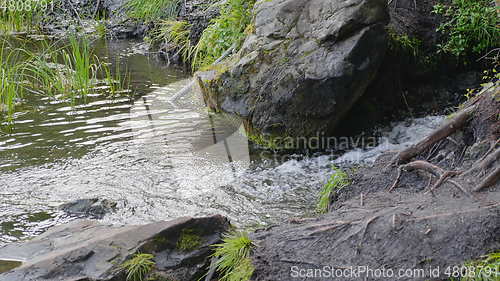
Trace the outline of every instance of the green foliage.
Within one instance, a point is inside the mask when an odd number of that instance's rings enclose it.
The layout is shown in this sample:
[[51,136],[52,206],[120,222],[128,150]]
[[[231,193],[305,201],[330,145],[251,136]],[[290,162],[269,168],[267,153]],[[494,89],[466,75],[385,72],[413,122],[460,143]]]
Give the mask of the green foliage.
[[393,30],[389,28],[388,33],[390,39],[389,42],[389,50],[400,53],[405,53],[414,57],[418,57],[421,51],[422,41],[417,38],[411,37],[405,34],[402,35],[398,34]]
[[191,251],[197,248],[202,245],[202,240],[201,238],[194,230],[190,229],[183,229],[180,235],[176,245],[176,248],[183,251]]
[[171,46],[174,48],[178,49],[179,54],[181,55],[184,61],[189,61],[193,53],[194,46],[192,44],[190,38],[191,29],[191,25],[186,21],[181,21],[163,20],[158,23],[156,29],[153,30],[150,35],[152,40],[155,42],[165,42],[167,46]]
[[463,56],[473,54],[480,54],[489,49],[498,46],[500,42],[500,30],[498,27],[498,15],[494,1],[488,0],[452,0],[451,5],[438,4],[434,6],[433,13],[439,14],[445,16],[445,22],[441,24],[437,30],[447,35],[447,42],[438,46],[443,51],[458,56]]
[[138,253],[132,258],[123,263],[121,267],[126,270],[127,274],[126,279],[128,281],[141,281],[145,280],[146,275],[152,270],[156,263],[153,260],[154,256],[150,254]]
[[346,172],[334,166],[333,168],[334,172],[328,181],[324,186],[320,193],[320,197],[317,206],[317,211],[320,213],[324,213],[328,212],[332,195],[350,184],[349,178]]
[[215,245],[216,249],[213,256],[218,258],[217,263],[217,271],[220,277],[219,281],[245,281],[249,280],[253,273],[254,267],[249,257],[252,250],[255,246],[251,239],[249,238],[247,233],[241,232],[234,232],[226,235],[223,239],[223,243]]
[[96,32],[99,37],[104,38],[106,37],[107,29],[106,25],[104,20],[99,20],[95,28],[96,28]]
[[227,50],[236,44],[238,48],[246,35],[245,30],[252,20],[252,10],[255,0],[229,0],[222,4],[220,16],[212,20],[211,24],[204,30],[199,41],[194,48],[192,55],[192,64],[194,70],[211,64],[215,61]]
[[179,7],[181,0],[130,0],[124,6],[127,12],[128,16],[134,19],[146,21],[151,21],[158,20],[162,18],[173,18],[177,15]]

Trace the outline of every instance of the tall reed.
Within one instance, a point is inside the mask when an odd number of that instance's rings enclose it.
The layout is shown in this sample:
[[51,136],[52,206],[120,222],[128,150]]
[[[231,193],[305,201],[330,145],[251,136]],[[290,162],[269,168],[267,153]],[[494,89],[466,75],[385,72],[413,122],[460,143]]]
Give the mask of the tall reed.
[[26,93],[48,96],[56,98],[69,99],[73,104],[80,100],[84,102],[89,94],[94,93],[118,94],[125,85],[122,80],[118,63],[114,72],[110,68],[110,64],[101,60],[92,52],[91,43],[87,38],[74,36],[69,37],[69,42],[61,46],[61,42],[44,42],[37,48],[23,45],[22,47],[12,48],[10,43],[4,39],[0,47],[0,78],[2,83],[0,90],[0,114],[10,118],[15,110],[15,105]]

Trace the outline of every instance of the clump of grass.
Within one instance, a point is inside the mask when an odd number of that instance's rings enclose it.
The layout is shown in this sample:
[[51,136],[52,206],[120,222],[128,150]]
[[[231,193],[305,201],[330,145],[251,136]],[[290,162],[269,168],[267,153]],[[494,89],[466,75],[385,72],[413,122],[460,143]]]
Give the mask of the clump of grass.
[[6,115],[9,119],[13,114],[17,100],[23,97],[26,91],[23,74],[26,67],[26,65],[21,59],[24,53],[22,49],[12,47],[6,40],[2,40],[0,47],[0,117]]
[[238,232],[236,231],[225,235],[221,244],[215,245],[216,249],[213,255],[214,257],[218,258],[217,263],[217,271],[220,277],[220,281],[248,281],[253,274],[254,268],[250,258],[250,254],[255,245],[245,232]]
[[[100,61],[96,55],[92,52],[89,40],[85,37],[78,38],[74,35],[69,37],[69,44],[60,48],[53,45],[46,47],[44,52],[40,55],[32,55],[31,65],[30,69],[31,77],[34,78],[36,86],[46,94],[52,96],[59,94],[71,98],[72,101],[80,97],[85,99],[88,95],[96,89],[97,84],[101,83],[108,87],[110,92],[113,94],[117,92],[120,85],[121,86],[119,72],[113,74],[107,63]],[[99,79],[102,75],[104,79]]]
[[85,99],[88,94],[106,89],[107,93],[116,94],[125,87],[121,79],[118,63],[114,74],[111,70],[108,63],[101,61],[92,52],[88,38],[77,38],[73,36],[69,39],[69,43],[61,47],[58,42],[50,43],[43,41],[42,46],[33,51],[23,45],[19,47],[13,47],[6,39],[0,42],[0,117],[10,119],[15,111],[15,105],[27,94],[36,94],[53,97],[69,98],[73,104],[79,98]]
[[183,229],[180,235],[176,245],[176,248],[182,251],[191,251],[199,247],[202,243],[201,237],[192,229]]
[[99,37],[104,38],[106,37],[107,29],[105,22],[103,20],[99,20],[96,25],[95,30],[96,28],[96,32]]
[[438,30],[447,36],[447,41],[439,46],[442,51],[458,56],[463,56],[473,54],[478,55],[491,48],[497,47],[500,43],[500,30],[498,27],[498,13],[494,1],[488,0],[452,0],[451,5],[438,4],[434,6],[433,13],[445,16],[445,22],[440,25]]
[[346,172],[334,166],[333,168],[334,172],[330,177],[328,181],[324,186],[321,192],[320,191],[320,196],[319,200],[317,204],[317,211],[320,213],[325,213],[329,210],[331,202],[332,195],[350,184],[349,178]]
[[126,281],[142,281],[146,279],[147,274],[151,272],[151,271],[155,265],[154,258],[154,256],[150,254],[138,253],[132,258],[123,263],[121,267],[126,270],[127,275],[126,276]]
[[180,0],[130,0],[124,6],[126,10],[129,17],[134,19],[146,21],[154,21],[163,18],[173,18],[177,15],[180,3]]
[[193,52],[194,47],[191,42],[190,36],[191,30],[191,25],[187,21],[183,21],[163,20],[158,23],[156,28],[152,31],[150,35],[151,39],[155,42],[162,42],[167,43],[164,45],[170,46],[174,49],[177,49],[177,51],[182,57],[183,61],[187,62],[191,59]]
[[250,25],[253,17],[252,10],[255,0],[227,0],[221,7],[220,16],[212,20],[211,24],[203,31],[199,41],[194,48],[192,55],[192,68],[195,69],[212,64],[215,61],[227,50],[236,44],[238,48],[246,35],[245,31],[248,25]]

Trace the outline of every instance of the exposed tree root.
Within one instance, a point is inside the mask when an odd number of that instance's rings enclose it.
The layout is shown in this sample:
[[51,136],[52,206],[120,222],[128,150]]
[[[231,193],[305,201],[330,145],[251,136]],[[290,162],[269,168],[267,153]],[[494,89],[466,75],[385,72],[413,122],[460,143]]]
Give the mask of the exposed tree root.
[[428,149],[436,143],[446,138],[464,126],[467,122],[472,114],[476,109],[476,105],[473,105],[464,109],[458,113],[450,120],[445,124],[436,130],[426,138],[414,145],[398,153],[392,161],[392,163],[397,165],[408,161],[412,158]]
[[[402,171],[421,170],[425,171],[431,174],[431,177],[427,186],[428,190],[427,192],[431,192],[437,188],[445,182],[450,178],[461,174],[461,171],[448,171],[426,161],[421,160],[417,160],[399,167],[397,176],[393,184],[389,189],[390,192],[395,189],[399,183],[402,173]],[[465,193],[466,194],[470,193],[460,184],[454,181],[448,181]],[[438,180],[429,188],[430,185],[432,181],[432,175],[438,177]]]
[[487,176],[486,177],[479,185],[479,186],[474,189],[476,192],[493,185],[500,180],[500,167],[496,167],[496,169]]
[[500,148],[497,148],[497,149],[493,151],[493,150],[496,146],[498,144],[498,140],[482,158],[472,165],[472,167],[463,174],[466,175],[479,170],[481,172],[483,172],[488,169],[489,166],[499,159],[500,159]]
[[[461,181],[470,182],[466,180],[466,176],[474,172],[474,176],[480,178],[474,185],[478,186],[472,190],[476,192],[493,185],[500,180],[500,168],[497,163],[500,158],[500,147],[498,147],[500,139],[497,139],[491,143],[490,147],[486,153],[481,157],[466,171],[456,171],[446,170],[429,162],[441,145],[443,141],[466,125],[471,117],[478,109],[482,110],[481,103],[477,103],[484,97],[479,95],[468,101],[464,108],[442,126],[421,141],[398,153],[391,161],[390,166],[399,165],[397,175],[395,181],[388,189],[390,191],[394,190],[399,184],[403,171],[419,170],[424,171],[430,174],[429,180],[426,188],[428,192],[432,192],[445,182],[452,184],[463,192],[468,195],[473,195],[469,192],[472,188],[465,189]],[[405,164],[404,163],[421,154],[426,151],[429,152],[425,155],[421,155],[428,161],[422,160],[418,160]],[[461,180],[453,180],[451,179],[459,175]],[[432,185],[433,176],[438,178]],[[461,158],[465,153],[465,148],[462,152]]]

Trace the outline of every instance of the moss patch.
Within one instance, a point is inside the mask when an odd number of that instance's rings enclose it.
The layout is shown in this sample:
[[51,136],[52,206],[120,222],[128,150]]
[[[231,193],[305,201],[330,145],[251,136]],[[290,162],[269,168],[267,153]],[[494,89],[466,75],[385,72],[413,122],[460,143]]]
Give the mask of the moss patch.
[[202,240],[201,236],[197,234],[195,230],[191,229],[183,229],[181,233],[177,242],[176,247],[178,249],[182,251],[191,251],[196,249],[202,245]]

